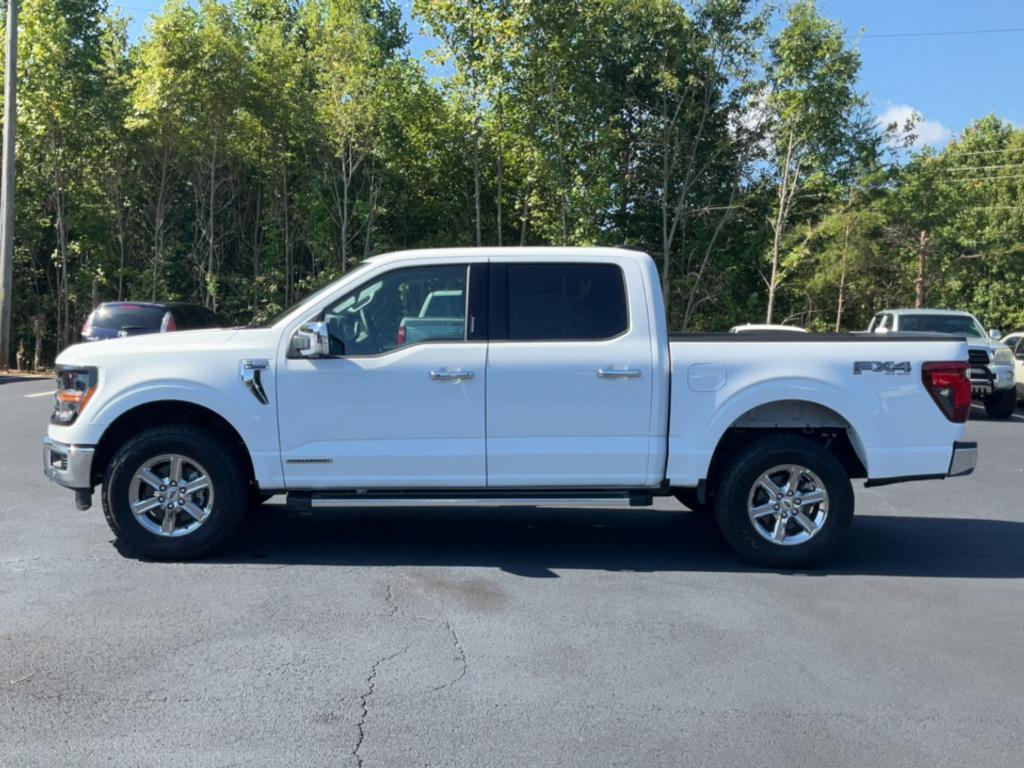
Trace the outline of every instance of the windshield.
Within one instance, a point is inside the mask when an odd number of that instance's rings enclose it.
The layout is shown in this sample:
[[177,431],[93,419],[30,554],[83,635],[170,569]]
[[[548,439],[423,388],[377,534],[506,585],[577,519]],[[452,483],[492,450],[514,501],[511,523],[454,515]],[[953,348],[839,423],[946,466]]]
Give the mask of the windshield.
[[900,331],[928,332],[975,337],[986,337],[985,332],[974,318],[968,315],[922,314],[905,315],[900,318]]
[[[290,307],[266,321],[252,326],[260,328],[270,328],[282,324],[305,305],[311,303],[329,293],[335,288],[337,281],[332,282],[297,302],[293,303]],[[343,278],[353,277],[369,269],[374,264],[366,260],[353,270],[345,274]]]

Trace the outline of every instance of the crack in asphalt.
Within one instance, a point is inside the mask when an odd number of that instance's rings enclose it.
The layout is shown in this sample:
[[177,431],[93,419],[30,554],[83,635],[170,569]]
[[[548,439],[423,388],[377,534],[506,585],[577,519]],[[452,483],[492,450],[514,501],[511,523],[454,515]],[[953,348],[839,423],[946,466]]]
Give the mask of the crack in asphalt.
[[454,647],[457,653],[456,657],[460,664],[460,669],[455,677],[441,685],[437,686],[432,689],[435,692],[450,688],[460,681],[467,674],[468,668],[468,663],[467,656],[456,631],[451,623],[450,619],[445,619],[445,626],[450,634],[453,642]]
[[400,610],[394,598],[393,588],[390,583],[386,585],[386,594],[385,596],[386,602],[391,608],[389,616],[393,617],[400,613]]
[[[451,622],[450,618],[446,618],[443,623],[449,635],[456,652],[456,659],[461,667],[454,677],[442,684],[429,689],[433,692],[444,690],[453,686],[461,680],[468,673],[468,658],[459,636]],[[404,618],[429,624],[434,624],[438,619],[412,614],[408,614],[400,608],[396,600],[393,586],[388,582],[385,586],[385,601],[390,608],[389,617],[393,618],[399,615]]]
[[373,664],[366,680],[366,687],[360,698],[360,716],[357,724],[357,739],[351,753],[355,759],[358,767],[363,768],[363,759],[360,752],[365,740],[366,732],[366,727],[369,711],[369,701],[376,690],[376,677],[381,665],[405,653],[411,648],[411,644],[400,650],[387,656],[378,658]]

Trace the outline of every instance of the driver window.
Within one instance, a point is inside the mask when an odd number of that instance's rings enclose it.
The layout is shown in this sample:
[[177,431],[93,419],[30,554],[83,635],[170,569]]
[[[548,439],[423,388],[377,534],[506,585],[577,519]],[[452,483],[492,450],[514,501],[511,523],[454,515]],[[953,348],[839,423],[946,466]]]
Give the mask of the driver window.
[[456,341],[466,339],[467,265],[439,265],[400,269],[386,274],[358,288],[325,311],[324,319],[329,328],[332,354],[359,355],[372,355],[391,351],[401,346],[436,340]]

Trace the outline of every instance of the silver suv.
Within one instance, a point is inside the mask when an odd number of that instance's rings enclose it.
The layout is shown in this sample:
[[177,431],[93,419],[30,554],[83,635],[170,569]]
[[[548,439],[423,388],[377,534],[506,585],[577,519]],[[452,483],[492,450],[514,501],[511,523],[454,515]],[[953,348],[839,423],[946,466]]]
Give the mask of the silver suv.
[[1014,359],[1011,350],[1000,341],[1000,333],[994,330],[986,332],[981,324],[972,314],[962,311],[931,309],[892,309],[876,313],[868,328],[869,333],[906,332],[918,332],[948,334],[967,338],[969,349],[970,376],[974,398],[981,400],[988,415],[993,418],[1010,418],[1016,407],[1016,395],[1014,383]]

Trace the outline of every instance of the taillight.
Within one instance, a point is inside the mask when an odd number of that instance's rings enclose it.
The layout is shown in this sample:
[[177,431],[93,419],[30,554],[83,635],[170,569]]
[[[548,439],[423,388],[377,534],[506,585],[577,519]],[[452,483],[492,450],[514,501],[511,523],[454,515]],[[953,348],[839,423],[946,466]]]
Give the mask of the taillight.
[[397,345],[404,345],[407,340],[407,335],[406,326],[400,325],[397,332]]
[[927,362],[922,365],[922,379],[925,387],[933,399],[949,420],[956,423],[965,423],[968,419],[971,403],[972,387],[967,374],[968,366],[966,362]]
[[87,317],[81,329],[81,334],[83,337],[87,337],[91,335],[92,331],[92,323],[93,313],[90,313]]
[[172,313],[169,311],[164,314],[161,326],[161,332],[172,332],[177,330],[176,322]]

